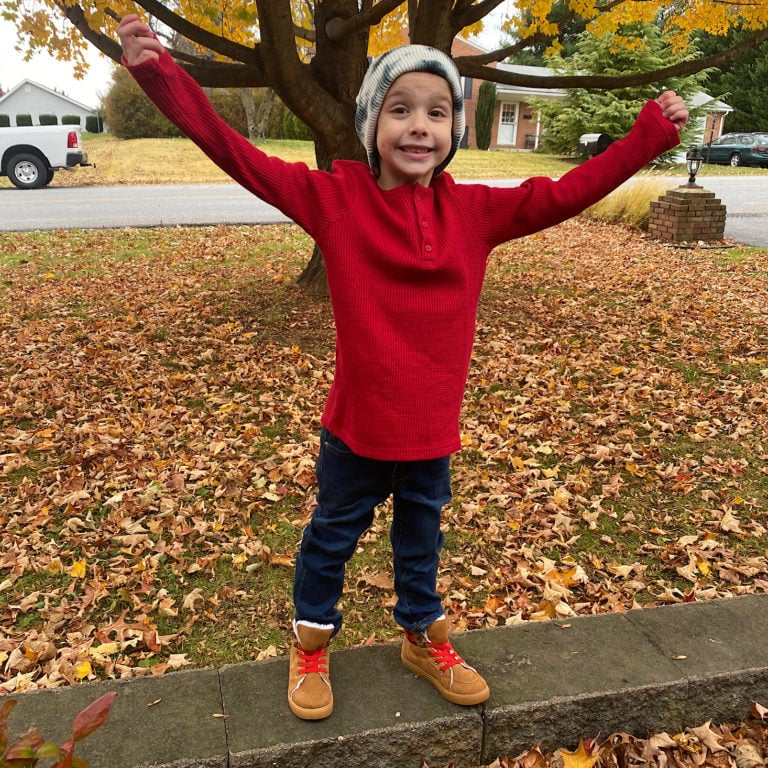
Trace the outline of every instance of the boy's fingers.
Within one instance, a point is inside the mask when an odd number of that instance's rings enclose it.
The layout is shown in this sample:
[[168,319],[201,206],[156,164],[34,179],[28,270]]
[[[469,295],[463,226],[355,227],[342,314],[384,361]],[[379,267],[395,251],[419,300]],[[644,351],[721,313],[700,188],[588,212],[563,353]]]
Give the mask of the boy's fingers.
[[689,114],[684,101],[675,91],[665,91],[657,98],[657,102],[661,108],[663,116],[675,124],[680,131],[687,123]]
[[136,14],[129,14],[122,18],[117,27],[117,33],[124,51],[125,57],[129,65],[135,65],[151,59],[157,60],[163,51],[163,46],[146,23],[142,22]]

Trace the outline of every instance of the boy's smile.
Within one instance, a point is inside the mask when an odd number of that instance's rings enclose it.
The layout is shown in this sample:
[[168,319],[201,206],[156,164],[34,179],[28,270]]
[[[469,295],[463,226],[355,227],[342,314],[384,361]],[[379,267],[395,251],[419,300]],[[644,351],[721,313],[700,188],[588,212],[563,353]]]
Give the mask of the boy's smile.
[[453,101],[448,82],[441,76],[424,72],[409,72],[397,78],[385,97],[378,119],[376,139],[380,160],[380,173],[378,184],[383,190],[406,184],[429,185],[434,171],[447,157],[452,145],[452,129]]

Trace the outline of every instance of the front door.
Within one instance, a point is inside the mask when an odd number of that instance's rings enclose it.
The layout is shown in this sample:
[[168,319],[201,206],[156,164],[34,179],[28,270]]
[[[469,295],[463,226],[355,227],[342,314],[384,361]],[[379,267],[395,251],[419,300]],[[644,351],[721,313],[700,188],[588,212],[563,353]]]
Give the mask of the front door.
[[502,103],[501,108],[497,142],[499,145],[516,146],[518,103]]

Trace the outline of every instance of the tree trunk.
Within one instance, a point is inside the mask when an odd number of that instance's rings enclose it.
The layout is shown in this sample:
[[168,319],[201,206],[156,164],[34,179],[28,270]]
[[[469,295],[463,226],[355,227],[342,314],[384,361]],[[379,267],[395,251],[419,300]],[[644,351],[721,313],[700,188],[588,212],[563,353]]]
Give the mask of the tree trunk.
[[322,254],[319,248],[315,246],[311,258],[297,279],[296,284],[310,295],[319,298],[327,298],[329,295],[326,272]]
[[[340,157],[347,158],[353,158],[366,162],[364,149],[354,132],[347,132],[343,135],[338,137],[335,143],[329,146],[325,139],[321,140],[316,138],[315,144],[317,167],[326,170],[331,170],[333,160]],[[311,295],[319,297],[327,297],[329,294],[324,262],[320,249],[315,245],[311,259],[297,279],[296,284]]]
[[[333,42],[326,37],[326,25],[332,18],[351,18],[357,13],[357,0],[327,0],[315,6],[315,23],[317,31],[317,55],[313,58],[311,68],[314,78],[348,113],[342,127],[328,116],[318,120],[316,115],[307,115],[311,120],[315,142],[315,155],[318,169],[331,170],[333,161],[338,158],[355,159],[366,162],[366,154],[354,130],[354,111],[355,97],[367,66],[368,28],[364,28],[349,36],[343,46]],[[316,245],[310,260],[296,281],[298,285],[314,296],[328,296],[328,286],[322,254]]]
[[252,89],[247,88],[238,89],[242,104],[245,112],[248,131],[248,136],[250,141],[256,140],[256,108]]
[[275,99],[275,91],[271,88],[265,88],[262,99],[254,118],[254,135],[249,137],[257,142],[262,141],[267,138],[271,114]]

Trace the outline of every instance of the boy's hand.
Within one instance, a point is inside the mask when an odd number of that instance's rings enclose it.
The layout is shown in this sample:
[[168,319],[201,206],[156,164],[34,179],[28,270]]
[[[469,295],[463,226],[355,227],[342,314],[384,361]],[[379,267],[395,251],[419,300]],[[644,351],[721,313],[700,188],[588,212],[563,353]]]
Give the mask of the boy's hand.
[[682,131],[688,121],[689,115],[688,111],[682,98],[673,91],[669,90],[662,93],[656,100],[662,110],[663,116],[671,121],[676,127],[678,131]]
[[163,46],[146,23],[140,21],[138,15],[130,14],[122,18],[117,28],[117,33],[121,43],[127,64],[133,66],[149,60],[158,60],[160,55],[164,50]]

